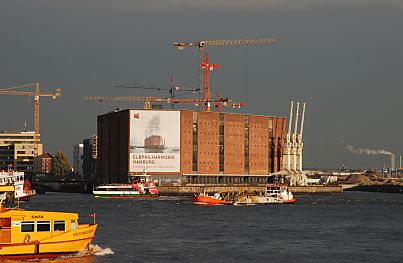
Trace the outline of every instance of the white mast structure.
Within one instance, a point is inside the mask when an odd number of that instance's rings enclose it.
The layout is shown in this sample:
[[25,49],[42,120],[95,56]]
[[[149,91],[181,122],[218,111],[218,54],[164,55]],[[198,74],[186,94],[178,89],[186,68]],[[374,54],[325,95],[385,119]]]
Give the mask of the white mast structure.
[[302,157],[303,145],[302,138],[304,122],[304,118],[306,105],[307,104],[303,103],[302,116],[301,121],[300,132],[297,138],[298,144],[297,142],[298,148],[297,150],[299,158],[298,163],[297,170],[301,171],[301,174],[303,169],[302,162]]
[[296,112],[294,128],[294,132],[292,136],[292,141],[293,147],[292,149],[293,159],[291,167],[293,171],[298,172],[298,168],[297,159],[299,162],[298,153],[298,149],[297,130],[298,126],[299,110],[299,102],[297,102]]
[[299,110],[300,106],[298,101],[296,108],[296,113],[294,125],[294,132],[292,133],[293,106],[293,102],[292,100],[290,110],[290,115],[288,131],[285,138],[284,146],[283,153],[284,151],[283,158],[284,162],[283,163],[283,169],[286,170],[292,174],[299,173],[297,174],[302,174],[302,158],[303,144],[302,139],[304,123],[304,118],[306,105],[307,104],[303,103],[301,119],[299,133],[297,132],[298,130]]
[[288,131],[286,135],[284,143],[283,156],[283,168],[284,170],[291,171],[291,150],[293,146],[292,144],[291,137],[292,116],[293,112],[293,101],[291,101],[290,112],[289,122],[288,127]]

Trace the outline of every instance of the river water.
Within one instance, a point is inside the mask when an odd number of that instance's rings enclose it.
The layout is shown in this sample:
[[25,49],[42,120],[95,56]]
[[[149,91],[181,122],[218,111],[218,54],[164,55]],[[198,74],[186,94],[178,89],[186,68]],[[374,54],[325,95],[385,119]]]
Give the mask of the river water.
[[96,212],[96,219],[99,226],[93,243],[98,252],[98,256],[77,257],[55,260],[49,262],[82,262],[86,263],[111,262],[229,262],[403,262],[403,195],[394,194],[356,192],[345,192],[337,195],[317,195],[297,196],[297,203],[287,205],[233,206],[200,207],[192,205],[189,198],[169,200],[99,199],[90,195],[54,193],[36,196],[23,206],[28,209],[35,210],[78,212],[82,223],[90,223],[94,219],[88,215]]

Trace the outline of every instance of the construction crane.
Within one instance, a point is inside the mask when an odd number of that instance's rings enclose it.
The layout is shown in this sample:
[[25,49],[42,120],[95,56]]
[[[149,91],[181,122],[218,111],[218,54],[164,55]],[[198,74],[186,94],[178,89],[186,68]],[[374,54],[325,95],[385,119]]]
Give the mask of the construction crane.
[[[176,42],[172,44],[180,50],[182,50],[186,47],[194,47],[198,48],[199,53],[200,65],[200,87],[203,91],[203,98],[206,102],[210,101],[211,97],[210,76],[210,71],[214,69],[219,67],[219,65],[213,64],[208,64],[208,53],[204,53],[204,62],[203,59],[203,54],[207,46],[227,46],[250,45],[265,45],[272,44],[276,42],[276,38],[263,38],[261,39],[246,39],[224,40],[208,40],[193,42]],[[210,111],[210,106],[207,102],[204,107],[204,111]]]
[[[182,95],[180,96],[190,93],[195,93],[200,91],[200,89],[199,88],[191,89],[183,89],[179,86],[176,84],[175,79],[173,76],[171,79],[171,84],[170,88],[163,88],[152,86],[143,86],[135,85],[131,86],[121,85],[117,85],[114,87],[123,88],[132,88],[137,89],[156,90],[165,90],[169,91],[171,101],[174,101],[174,100],[176,97],[176,92],[185,92],[181,94],[178,95]],[[172,108],[174,108],[174,103],[172,102],[171,105]]]
[[[107,101],[118,102],[144,102],[144,109],[151,110],[151,103],[157,103],[180,104],[185,104],[198,106],[206,103],[203,98],[168,98],[144,96],[88,96],[86,97],[82,97],[82,101],[96,101],[103,102]],[[215,103],[214,104],[218,110],[220,106],[225,106],[240,107],[245,106],[245,104],[241,102],[242,103],[232,103],[231,99],[225,98],[221,98],[218,100],[212,100],[207,103]]]
[[174,77],[171,78],[171,88],[163,88],[151,86],[134,86],[117,85],[114,87],[132,88],[152,90],[168,90],[170,94],[170,97],[144,96],[92,96],[82,97],[82,101],[115,102],[144,102],[144,109],[150,110],[152,103],[165,103],[173,105],[178,104],[184,104],[205,107],[207,103],[209,105],[213,104],[216,108],[218,112],[222,106],[232,106],[233,108],[245,106],[245,102],[238,103],[234,103],[228,98],[222,98],[218,96],[217,100],[206,100],[202,98],[191,98],[193,97],[181,98],[175,97],[175,91],[186,91],[188,92],[180,95],[184,95],[190,93],[194,93],[200,91],[200,89],[183,89],[178,86],[175,81]]
[[272,44],[276,42],[276,38],[264,38],[260,39],[251,39],[247,40],[243,39],[227,40],[207,40],[195,42],[175,42],[174,44],[177,48],[181,50],[185,47],[196,47],[200,50],[198,51],[202,51],[204,50],[206,46],[226,46],[247,45],[253,45],[268,44]]
[[[56,89],[56,92],[52,93],[53,92],[40,92],[40,85],[38,81],[34,83],[26,84],[13,87],[6,88],[0,89],[0,96],[19,96],[34,97],[34,172],[38,171],[37,170],[38,145],[39,144],[40,118],[40,97],[51,97],[55,99],[61,96],[61,89]],[[24,88],[28,87],[35,87],[35,91],[17,91],[14,89]]]

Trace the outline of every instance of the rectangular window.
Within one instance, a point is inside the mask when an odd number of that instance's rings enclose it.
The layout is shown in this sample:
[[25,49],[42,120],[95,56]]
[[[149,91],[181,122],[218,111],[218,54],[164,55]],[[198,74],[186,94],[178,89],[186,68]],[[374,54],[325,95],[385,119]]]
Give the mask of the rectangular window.
[[49,232],[50,230],[50,221],[37,221],[37,232]]
[[245,115],[244,124],[244,172],[245,174],[249,174],[249,120],[248,116]]
[[76,221],[75,220],[71,220],[71,231],[73,231],[77,229],[76,225]]
[[197,123],[193,123],[193,147],[192,164],[192,170],[193,172],[197,172],[198,167],[197,162],[198,164],[198,129],[197,118],[195,120],[195,116],[197,117],[197,113],[196,115],[194,111],[194,121]]
[[21,223],[21,232],[34,232],[34,221],[24,221],[22,222]]
[[224,131],[224,114],[221,113],[220,116],[219,135],[219,173],[223,173],[224,171]]
[[56,221],[55,219],[54,224],[54,231],[65,231],[65,221]]

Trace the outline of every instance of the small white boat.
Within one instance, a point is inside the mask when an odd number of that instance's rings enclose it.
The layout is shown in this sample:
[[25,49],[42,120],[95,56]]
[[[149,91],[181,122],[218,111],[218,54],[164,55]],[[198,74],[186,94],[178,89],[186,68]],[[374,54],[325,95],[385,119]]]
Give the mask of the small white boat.
[[24,172],[20,172],[14,171],[10,168],[9,167],[8,171],[1,171],[0,174],[0,186],[4,186],[11,185],[15,188],[13,197],[17,199],[18,200],[25,200],[29,199],[30,196],[32,196],[36,195],[36,191],[31,189],[28,181],[24,180]]
[[267,186],[265,193],[262,195],[255,193],[249,193],[247,192],[239,194],[234,202],[234,205],[245,205],[268,204],[280,204],[295,203],[296,200],[293,195],[286,186]]

